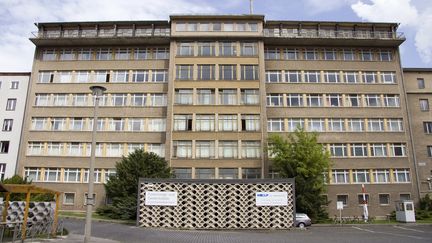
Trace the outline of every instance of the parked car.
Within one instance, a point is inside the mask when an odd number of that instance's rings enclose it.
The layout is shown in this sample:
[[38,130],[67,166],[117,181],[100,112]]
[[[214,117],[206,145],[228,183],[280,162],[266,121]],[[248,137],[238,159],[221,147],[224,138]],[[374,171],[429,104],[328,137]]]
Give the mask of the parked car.
[[298,213],[294,214],[296,215],[295,223],[295,227],[304,228],[311,225],[311,220],[308,216],[307,214],[303,213]]

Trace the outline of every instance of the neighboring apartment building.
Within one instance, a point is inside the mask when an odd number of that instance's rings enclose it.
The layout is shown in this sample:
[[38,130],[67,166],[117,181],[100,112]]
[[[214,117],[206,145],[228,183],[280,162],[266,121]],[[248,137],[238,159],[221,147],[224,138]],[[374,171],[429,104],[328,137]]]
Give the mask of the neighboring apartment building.
[[420,193],[422,197],[426,194],[432,192],[432,113],[429,105],[432,104],[432,68],[404,68],[404,81],[408,102],[408,109],[412,133],[413,143],[413,153],[415,153],[416,161],[414,161],[418,171],[418,179]]
[[366,184],[371,215],[384,215],[394,210],[394,200],[411,198],[417,200],[415,170],[413,161],[398,46],[406,39],[396,31],[398,24],[386,23],[316,22],[296,21],[264,21],[264,15],[177,16],[166,21],[94,22],[72,23],[39,23],[37,37],[30,39],[37,46],[20,157],[20,173],[51,188],[65,192],[62,205],[62,209],[83,209],[88,170],[91,136],[93,103],[89,88],[94,83],[108,88],[100,103],[96,155],[96,200],[98,205],[105,202],[103,183],[114,170],[114,163],[138,147],[165,156],[178,178],[238,178],[245,179],[277,176],[271,168],[271,163],[265,151],[267,134],[292,132],[297,125],[320,133],[320,140],[332,154],[333,166],[327,175],[329,208],[330,216],[336,212],[336,201],[343,201],[346,207],[344,215],[361,215],[360,199],[361,183]]
[[30,73],[18,72],[0,72],[0,123],[1,127],[0,134],[0,180],[11,177],[16,174],[16,168],[18,156],[18,152],[20,144],[20,140],[25,109],[28,86],[30,77]]

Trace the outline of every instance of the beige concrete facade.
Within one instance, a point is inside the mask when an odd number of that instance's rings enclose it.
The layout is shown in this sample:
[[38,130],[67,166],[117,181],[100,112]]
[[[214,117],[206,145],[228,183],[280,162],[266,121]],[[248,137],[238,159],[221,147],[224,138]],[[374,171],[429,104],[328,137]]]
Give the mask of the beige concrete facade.
[[320,140],[332,153],[333,166],[328,173],[328,210],[331,216],[336,212],[336,200],[346,201],[346,216],[361,216],[358,199],[362,183],[366,184],[372,216],[383,216],[393,210],[393,201],[408,197],[418,201],[418,193],[407,108],[398,48],[405,38],[397,31],[397,23],[354,23],[267,21],[261,15],[185,16],[171,16],[171,21],[68,23],[38,23],[38,36],[31,39],[36,46],[36,50],[20,155],[19,173],[54,189],[68,193],[62,205],[63,209],[82,210],[86,188],[86,170],[90,159],[88,154],[91,137],[92,102],[89,87],[96,83],[108,89],[99,111],[99,125],[96,167],[100,173],[96,189],[97,205],[105,203],[103,183],[120,157],[138,148],[158,153],[166,158],[179,178],[222,178],[227,179],[268,178],[277,177],[265,152],[267,134],[291,132],[295,124],[302,124],[306,130],[320,132]]

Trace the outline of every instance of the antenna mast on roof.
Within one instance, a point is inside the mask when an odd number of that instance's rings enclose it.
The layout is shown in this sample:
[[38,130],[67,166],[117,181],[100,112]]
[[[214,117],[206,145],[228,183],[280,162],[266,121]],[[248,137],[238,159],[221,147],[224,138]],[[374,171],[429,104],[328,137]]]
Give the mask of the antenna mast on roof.
[[250,15],[254,14],[253,13],[253,0],[249,0],[250,2]]

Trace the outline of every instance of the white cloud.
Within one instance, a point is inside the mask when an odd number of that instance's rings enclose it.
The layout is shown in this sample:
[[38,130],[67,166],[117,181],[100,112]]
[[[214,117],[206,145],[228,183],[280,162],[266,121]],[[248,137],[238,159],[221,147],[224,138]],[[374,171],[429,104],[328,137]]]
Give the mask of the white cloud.
[[306,0],[306,7],[307,5],[309,11],[316,14],[317,13],[332,11],[336,10],[340,8],[355,2],[358,0]]
[[432,7],[420,9],[410,0],[394,0],[390,1],[386,0],[370,0],[370,4],[359,1],[351,6],[354,12],[361,18],[368,21],[379,22],[397,22],[401,23],[401,27],[405,27],[415,31],[415,45],[420,56],[425,63],[432,63],[432,35],[430,31],[432,28]]
[[38,22],[73,21],[92,21],[115,20],[148,20],[163,19],[168,20],[169,14],[184,13],[194,14],[203,13],[213,13],[217,10],[200,1],[180,0],[100,0],[64,0],[60,1],[46,0],[0,0],[0,29],[2,29],[2,38],[0,38],[0,51],[1,55],[0,64],[0,71],[30,71],[33,57],[34,46],[28,39],[36,29],[33,23]]

